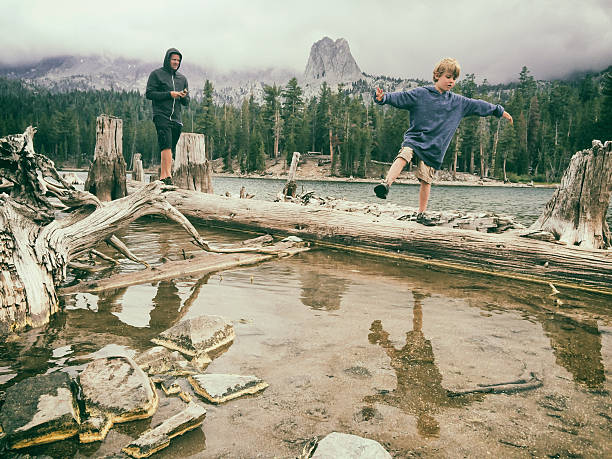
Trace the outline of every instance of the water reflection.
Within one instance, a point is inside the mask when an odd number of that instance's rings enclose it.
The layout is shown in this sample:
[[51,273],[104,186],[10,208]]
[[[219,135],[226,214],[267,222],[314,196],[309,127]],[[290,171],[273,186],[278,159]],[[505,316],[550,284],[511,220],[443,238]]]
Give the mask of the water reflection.
[[369,343],[380,345],[390,359],[390,363],[396,373],[397,381],[397,387],[392,391],[365,397],[364,401],[368,403],[384,403],[401,409],[417,418],[417,429],[419,434],[424,437],[438,437],[440,432],[440,426],[434,415],[440,408],[464,406],[467,401],[467,397],[455,398],[448,397],[447,391],[442,385],[442,376],[436,364],[431,341],[426,339],[422,331],[423,320],[422,301],[430,295],[413,290],[414,305],[413,314],[413,330],[406,332],[406,344],[400,348],[395,348],[389,338],[389,333],[385,331],[380,320],[376,320],[372,323],[368,337]]
[[550,339],[557,364],[565,368],[572,376],[574,381],[590,389],[601,390],[605,381],[605,373],[601,351],[602,347],[601,340],[601,335],[595,320],[579,321],[564,317],[556,317],[538,317],[546,334]]
[[321,310],[332,311],[340,309],[343,296],[348,289],[350,283],[347,279],[335,275],[336,272],[341,272],[342,267],[338,267],[329,253],[321,252],[316,252],[311,254],[312,261],[307,270],[300,271],[300,279],[302,286],[301,300],[304,305],[316,310]]

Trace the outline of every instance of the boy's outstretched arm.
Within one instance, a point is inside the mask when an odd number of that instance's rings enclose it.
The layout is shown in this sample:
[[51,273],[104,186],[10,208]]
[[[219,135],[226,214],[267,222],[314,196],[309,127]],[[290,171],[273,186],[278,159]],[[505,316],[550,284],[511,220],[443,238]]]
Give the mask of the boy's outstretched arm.
[[510,123],[511,124],[513,124],[513,119],[511,115],[506,111],[503,112],[502,117],[507,119]]

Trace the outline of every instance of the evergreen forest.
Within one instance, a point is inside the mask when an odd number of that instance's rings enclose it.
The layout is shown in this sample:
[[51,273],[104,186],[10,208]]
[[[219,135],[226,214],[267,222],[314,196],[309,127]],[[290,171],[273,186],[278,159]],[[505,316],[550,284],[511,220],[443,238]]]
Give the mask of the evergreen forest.
[[[379,106],[361,96],[368,85],[363,81],[333,90],[324,82],[315,97],[307,99],[294,77],[283,87],[265,86],[263,102],[258,104],[252,96],[245,98],[240,107],[214,104],[214,87],[210,81],[205,82],[202,96],[183,111],[184,132],[196,132],[205,134],[207,153],[210,159],[223,158],[224,170],[245,173],[264,172],[266,160],[290,161],[294,151],[329,155],[334,176],[366,177],[369,161],[391,162],[399,149],[404,132],[409,126],[410,112],[387,106]],[[522,67],[517,83],[503,85],[477,84],[473,73],[461,77],[454,90],[458,94],[502,104],[514,119],[514,125],[494,117],[468,117],[463,120],[446,153],[443,169],[514,181],[556,182],[560,179],[572,155],[577,151],[590,147],[593,139],[612,140],[612,67],[599,74],[589,74],[566,81],[536,81],[527,68]],[[123,152],[129,167],[133,153],[141,153],[145,167],[155,167],[160,161],[150,102],[139,92],[118,92],[109,90],[54,92],[16,80],[0,78],[0,136],[23,132],[28,125],[36,125],[35,150],[55,161],[58,167],[88,168],[94,152],[96,117],[103,113],[123,119]]]

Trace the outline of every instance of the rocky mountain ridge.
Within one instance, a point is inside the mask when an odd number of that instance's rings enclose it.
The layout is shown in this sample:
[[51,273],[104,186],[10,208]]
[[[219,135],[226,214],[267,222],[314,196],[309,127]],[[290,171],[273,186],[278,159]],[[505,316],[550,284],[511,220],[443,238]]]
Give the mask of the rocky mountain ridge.
[[[180,69],[188,78],[192,95],[196,100],[201,96],[204,83],[207,79],[213,83],[215,103],[239,106],[245,98],[253,94],[255,100],[262,103],[264,85],[275,85],[284,87],[291,78],[297,78],[306,98],[315,97],[324,81],[335,91],[340,83],[349,91],[364,94],[367,99],[375,85],[383,86],[387,91],[417,86],[416,80],[406,80],[372,76],[364,74],[352,55],[347,40],[340,38],[334,41],[327,36],[313,44],[304,73],[300,76],[290,69],[274,68],[222,72],[192,64],[187,59]],[[0,75],[14,79],[19,79],[34,86],[41,86],[54,91],[89,90],[135,91],[144,93],[148,76],[152,69],[159,67],[161,63],[144,62],[136,59],[116,58],[100,55],[86,56],[59,56],[46,58],[34,64],[18,66],[0,66]]]

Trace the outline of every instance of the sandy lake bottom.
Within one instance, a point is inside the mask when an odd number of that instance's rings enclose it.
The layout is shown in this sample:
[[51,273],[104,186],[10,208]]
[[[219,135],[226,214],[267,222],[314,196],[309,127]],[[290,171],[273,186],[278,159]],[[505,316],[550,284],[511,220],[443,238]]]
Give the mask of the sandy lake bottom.
[[[200,277],[179,278],[101,293],[64,296],[64,309],[47,328],[27,332],[0,344],[0,391],[28,376],[59,370],[75,375],[93,358],[120,353],[134,355],[153,346],[150,339],[182,319],[205,314],[220,315],[233,321],[236,334],[234,343],[215,357],[207,373],[255,374],[270,385],[265,391],[220,405],[206,405],[207,415],[202,427],[172,440],[172,444],[153,458],[213,458],[298,457],[306,443],[336,430],[377,440],[395,457],[612,457],[612,413],[610,371],[612,364],[612,320],[610,298],[567,290],[552,298],[549,286],[436,270],[429,267],[325,250],[315,250],[297,256]],[[153,418],[114,426],[105,441],[81,446],[73,439],[26,450],[28,454],[56,457],[98,457],[118,453],[123,446],[182,407],[183,401],[160,393],[160,406]],[[191,252],[197,250],[177,228],[160,220],[140,220],[120,235],[134,252],[154,264],[162,257],[178,259],[182,249]],[[543,383],[539,388],[507,394],[473,394],[449,398],[449,392],[518,380],[523,374],[534,375]],[[219,245],[252,236],[199,227],[204,238]],[[122,260],[118,272],[140,269],[138,265]]]

